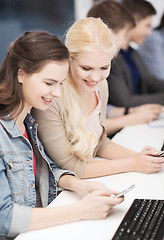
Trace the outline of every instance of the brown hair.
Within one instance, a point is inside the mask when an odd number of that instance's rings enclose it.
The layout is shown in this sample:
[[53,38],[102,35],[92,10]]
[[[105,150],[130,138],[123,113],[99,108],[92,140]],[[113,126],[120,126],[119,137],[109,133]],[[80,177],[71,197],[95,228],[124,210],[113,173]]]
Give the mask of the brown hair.
[[149,16],[155,15],[156,14],[156,10],[155,9],[151,3],[145,0],[122,0],[122,2],[127,9],[133,16],[134,18],[135,16],[135,19],[140,21],[141,20]]
[[135,27],[135,21],[133,17],[131,15],[126,9],[123,4],[117,2],[106,0],[105,1],[94,3],[87,15],[89,17],[101,18],[108,26],[110,28],[115,32],[117,32],[122,29],[127,25],[132,28],[133,27]]
[[20,68],[29,74],[32,74],[40,69],[46,61],[52,60],[59,61],[63,61],[69,58],[69,54],[68,50],[62,42],[58,38],[58,37],[49,33],[40,31],[35,31],[33,32],[26,32],[23,36],[19,38],[14,42],[9,45],[9,49],[5,59],[1,66],[0,71],[0,118],[4,119],[7,114],[12,112],[14,118],[23,110],[24,100],[21,85],[18,81],[17,77],[18,71]]

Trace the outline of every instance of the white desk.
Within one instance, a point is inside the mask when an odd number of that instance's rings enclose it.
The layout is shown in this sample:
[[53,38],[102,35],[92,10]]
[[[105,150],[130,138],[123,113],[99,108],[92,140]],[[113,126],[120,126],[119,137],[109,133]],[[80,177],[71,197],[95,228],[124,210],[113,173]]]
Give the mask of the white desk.
[[113,137],[112,141],[130,149],[138,152],[142,150],[144,146],[153,146],[158,149],[161,149],[162,144],[163,146],[164,136],[164,127],[150,127],[149,124],[140,124],[142,125],[138,125],[127,127],[122,130]]
[[[53,227],[41,230],[34,231],[19,235],[15,240],[31,240],[35,239],[43,240],[47,239],[48,240],[52,239],[59,240],[101,240],[110,240],[114,234],[121,221],[133,200],[136,198],[151,198],[164,199],[164,167],[161,172],[154,174],[149,175],[145,174],[135,173],[128,173],[118,174],[110,176],[99,178],[89,180],[92,181],[101,181],[109,187],[120,191],[134,183],[136,186],[133,190],[126,195],[124,202],[114,208],[106,219],[102,220],[86,221],[82,221]],[[112,140],[124,146],[134,150],[139,151],[146,145],[150,145],[160,149],[163,143],[164,137],[164,128],[151,128],[147,124],[141,125],[126,128],[116,135]],[[57,206],[69,204],[79,200],[79,196],[73,193],[68,191],[63,191],[49,206]]]

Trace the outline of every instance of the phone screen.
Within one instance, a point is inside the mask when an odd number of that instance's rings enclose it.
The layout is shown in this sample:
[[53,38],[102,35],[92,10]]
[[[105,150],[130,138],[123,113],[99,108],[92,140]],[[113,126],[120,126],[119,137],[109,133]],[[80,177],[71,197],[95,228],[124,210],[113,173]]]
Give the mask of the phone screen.
[[118,194],[113,197],[116,197],[117,198],[122,196],[133,189],[135,186],[134,184],[132,185],[128,188],[124,190]]

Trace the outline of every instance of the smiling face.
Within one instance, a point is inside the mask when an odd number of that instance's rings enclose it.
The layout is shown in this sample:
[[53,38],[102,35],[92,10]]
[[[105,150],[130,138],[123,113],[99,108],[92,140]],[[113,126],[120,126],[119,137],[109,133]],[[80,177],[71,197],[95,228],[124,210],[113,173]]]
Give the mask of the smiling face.
[[61,62],[54,61],[50,61],[45,64],[38,72],[32,74],[28,74],[26,73],[21,69],[19,69],[18,74],[18,79],[21,84],[22,84],[22,88],[25,104],[25,105],[29,110],[33,107],[37,109],[44,110],[46,110],[54,97],[59,97],[60,95],[60,86],[62,83],[66,78],[67,73],[68,69],[68,61],[66,60]]
[[107,78],[109,74],[110,70],[112,56],[107,52],[97,49],[96,51],[84,52],[80,53],[77,58],[71,58],[70,61],[70,71],[72,78],[75,87],[79,93],[86,91],[88,92],[92,92],[96,90],[99,83],[101,81]]

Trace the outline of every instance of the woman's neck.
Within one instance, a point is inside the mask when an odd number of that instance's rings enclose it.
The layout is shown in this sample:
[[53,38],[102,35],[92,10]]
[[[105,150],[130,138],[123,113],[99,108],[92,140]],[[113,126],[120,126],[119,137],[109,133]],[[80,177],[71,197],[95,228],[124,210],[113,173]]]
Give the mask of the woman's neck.
[[28,109],[25,107],[24,107],[21,113],[15,118],[14,119],[15,122],[22,134],[26,133],[25,132],[25,128],[24,121],[29,111],[29,109]]
[[84,106],[85,106],[88,113],[89,114],[91,114],[97,106],[98,104],[98,99],[96,93],[97,92],[91,92],[89,93],[85,93],[80,95],[81,99],[84,104]]

